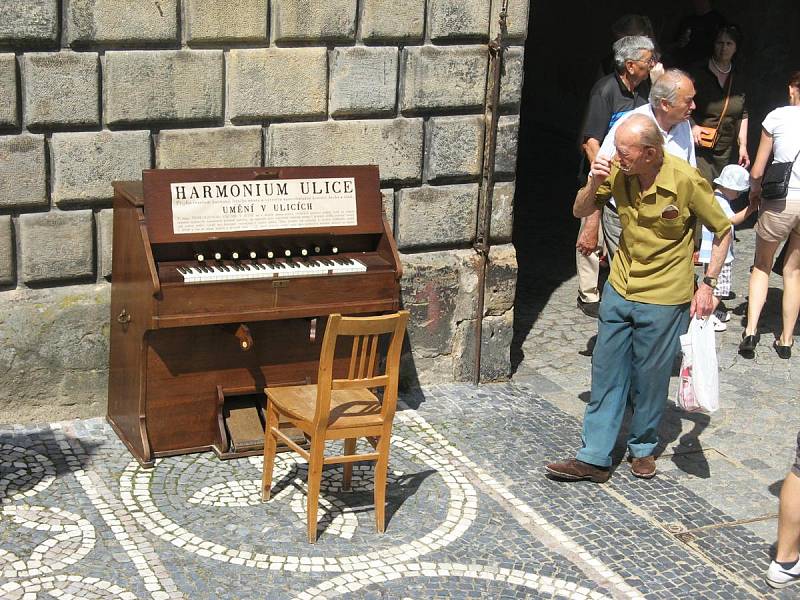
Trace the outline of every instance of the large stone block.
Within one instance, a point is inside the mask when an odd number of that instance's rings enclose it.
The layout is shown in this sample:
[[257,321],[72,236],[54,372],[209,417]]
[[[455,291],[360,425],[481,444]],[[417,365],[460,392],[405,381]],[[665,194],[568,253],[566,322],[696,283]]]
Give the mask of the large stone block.
[[428,8],[431,39],[435,41],[454,39],[487,39],[489,30],[489,4],[484,0],[430,0]]
[[110,278],[112,271],[113,243],[113,209],[104,209],[94,214],[97,239],[98,257],[98,270],[101,277]]
[[401,285],[402,305],[411,312],[407,333],[412,352],[404,355],[401,367],[401,382],[406,387],[416,384],[427,384],[453,380],[457,365],[465,359],[458,341],[459,323],[476,319],[477,262],[475,253],[471,250],[452,251],[415,254],[400,254],[404,269]]
[[22,47],[30,45],[40,46],[53,44],[57,43],[59,26],[59,0],[4,0],[0,5],[2,16],[0,20],[0,46],[9,47]]
[[516,172],[518,138],[519,120],[519,116],[504,116],[499,118],[495,159],[495,176],[513,176]]
[[44,136],[40,135],[20,134],[22,135],[0,137],[0,208],[7,209],[46,207],[48,203],[46,187],[46,168]]
[[504,60],[504,71],[501,75],[500,90],[500,105],[507,108],[517,106],[521,102],[524,73],[524,47],[509,47],[505,53]]
[[423,119],[394,119],[390,120],[361,120],[315,123],[276,124],[269,127],[267,138],[266,162],[268,166],[360,164],[375,164],[379,166],[381,181],[412,182],[419,181],[421,174],[423,143]]
[[[513,337],[513,309],[499,316],[486,316],[481,323],[480,382],[487,382],[505,380],[509,378],[511,373],[510,348]],[[454,337],[454,356],[460,356],[459,360],[454,359],[453,363],[454,369],[453,378],[458,381],[470,381],[474,380],[475,364],[475,344],[476,322],[473,320],[460,323]]]
[[15,267],[15,245],[13,231],[13,223],[10,216],[4,215],[0,217],[0,284],[7,285],[14,283]]
[[21,266],[21,280],[28,284],[83,279],[94,275],[94,253],[92,212],[88,210],[66,212],[53,211],[46,213],[24,214],[19,217]]
[[492,200],[492,210],[490,226],[490,240],[495,243],[510,242],[512,238],[513,230],[513,205],[515,189],[515,182],[497,182],[494,186]]
[[355,39],[357,0],[327,0],[323,3],[316,0],[272,0],[271,4],[272,10],[273,36],[275,42],[294,41],[350,41]]
[[406,250],[455,246],[469,243],[474,239],[476,226],[476,215],[478,199],[478,187],[474,183],[463,185],[433,186],[424,186],[420,188],[404,189],[399,192],[397,215],[397,244],[399,249]]
[[261,42],[266,43],[268,32],[267,0],[237,0],[234,7],[227,0],[186,0],[184,4],[187,42],[193,44],[244,42],[252,43]]
[[358,47],[335,48],[331,53],[330,102],[330,113],[335,117],[343,116],[394,115],[396,105],[398,50],[393,47]]
[[67,42],[74,46],[91,46],[113,44],[140,45],[156,43],[176,43],[178,39],[178,0],[69,0],[65,5],[65,31]]
[[517,265],[515,249],[511,243],[498,246],[490,247],[486,272],[484,314],[495,316],[504,314],[513,307],[515,297],[517,274]]
[[[506,41],[512,40],[521,41],[525,39],[527,35],[529,8],[529,0],[513,0],[508,3],[507,28]],[[490,38],[494,40],[500,30],[499,17],[502,4],[502,0],[492,0],[490,20]]]
[[198,123],[221,122],[223,114],[223,54],[221,50],[164,50],[160,51],[116,51],[106,53],[104,69],[104,111],[106,123],[111,126],[115,125],[165,123]]
[[99,89],[99,62],[98,55],[94,53],[58,52],[60,53],[29,53],[22,56],[20,62],[23,85],[24,113],[26,124],[29,128],[57,128],[67,126],[92,126],[100,124]]
[[260,126],[236,127],[206,129],[162,130],[155,138],[156,168],[191,168],[260,166],[262,162],[262,130]]
[[0,388],[0,419],[5,423],[36,422],[42,423],[81,417],[99,416],[105,412],[108,374],[107,370],[110,286],[106,284],[57,287],[39,290],[21,288],[4,292],[0,310]]
[[227,62],[228,80],[228,114],[233,123],[260,122],[264,120],[304,117],[324,117],[327,110],[327,52],[325,48],[275,48],[231,50]]
[[108,202],[113,196],[111,181],[141,179],[141,171],[151,167],[149,131],[102,132],[58,133],[53,135],[51,142],[52,180],[52,198],[59,207],[64,207]]
[[406,42],[417,41],[423,38],[425,23],[425,0],[361,0],[361,36],[364,41],[402,41]]
[[401,295],[403,307],[411,312],[408,331],[409,340],[416,356],[431,357],[451,353],[456,323],[475,318],[477,274],[475,267],[475,254],[471,249],[415,254],[400,254],[404,272],[401,281]]
[[401,61],[400,108],[405,113],[412,114],[428,110],[448,108],[480,109],[484,99],[487,70],[487,54],[484,46],[450,46],[444,47],[422,46],[420,47],[408,47],[403,50]]
[[14,54],[9,53],[7,54],[0,54],[0,129],[13,128],[19,126],[18,96],[17,89],[16,58]]
[[432,181],[452,179],[476,178],[480,175],[483,145],[483,117],[478,115],[451,117],[433,117],[428,120],[426,127],[426,153],[424,175],[426,181]]

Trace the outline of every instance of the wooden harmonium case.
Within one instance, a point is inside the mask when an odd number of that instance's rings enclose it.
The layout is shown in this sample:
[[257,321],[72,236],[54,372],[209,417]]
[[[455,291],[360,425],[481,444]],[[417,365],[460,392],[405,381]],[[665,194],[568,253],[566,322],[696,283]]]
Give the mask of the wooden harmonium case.
[[[324,167],[146,170],[141,181],[115,182],[108,421],[139,462],[150,467],[158,457],[210,449],[223,458],[259,453],[263,447],[264,386],[315,383],[322,334],[328,314],[375,314],[398,310],[401,268],[393,235],[382,215],[378,170],[375,166]],[[345,358],[340,358],[335,367],[343,373]]]

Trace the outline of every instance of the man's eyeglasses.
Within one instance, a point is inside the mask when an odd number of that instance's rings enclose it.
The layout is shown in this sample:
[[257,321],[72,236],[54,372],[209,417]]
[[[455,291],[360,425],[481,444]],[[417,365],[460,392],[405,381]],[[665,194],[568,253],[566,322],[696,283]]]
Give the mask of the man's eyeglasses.
[[658,62],[658,61],[655,56],[651,56],[650,58],[646,59],[631,59],[631,62],[638,62],[646,64],[649,67],[647,68],[651,68],[655,67]]

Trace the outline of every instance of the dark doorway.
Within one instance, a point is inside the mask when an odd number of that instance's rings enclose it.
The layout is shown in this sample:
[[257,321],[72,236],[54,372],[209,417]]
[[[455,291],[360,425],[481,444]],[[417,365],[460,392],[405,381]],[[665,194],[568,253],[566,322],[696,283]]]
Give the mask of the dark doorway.
[[[514,214],[514,242],[519,266],[514,339],[511,350],[512,371],[523,359],[521,345],[553,290],[575,275],[574,247],[578,225],[571,213],[571,206],[578,184],[579,159],[578,138],[588,93],[597,77],[600,59],[609,52],[612,41],[610,27],[614,20],[626,13],[643,13],[651,18],[660,45],[674,38],[681,17],[694,11],[691,1],[665,3],[658,6],[621,0],[598,3],[589,1],[557,2],[531,0],[528,36],[525,47],[525,79],[522,98]],[[757,3],[740,0],[711,3],[724,17],[743,28],[744,38],[739,58],[747,79],[747,94],[750,117],[749,152],[755,157],[762,119],[769,110],[786,103],[786,82],[789,72],[800,69],[800,3],[795,0],[773,0]]]

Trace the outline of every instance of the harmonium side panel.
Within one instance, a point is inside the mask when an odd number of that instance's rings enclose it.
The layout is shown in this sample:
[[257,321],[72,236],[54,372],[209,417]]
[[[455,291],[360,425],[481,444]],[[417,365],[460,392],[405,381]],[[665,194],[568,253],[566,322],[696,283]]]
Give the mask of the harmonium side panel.
[[[209,449],[219,438],[218,386],[228,389],[250,389],[260,394],[265,386],[315,383],[325,319],[318,319],[315,339],[311,339],[309,318],[248,323],[253,341],[252,350],[242,351],[234,334],[237,324],[173,328],[150,331],[147,336],[147,432],[153,452],[171,454]],[[345,356],[338,359],[340,369],[344,369]]]
[[114,203],[114,229],[115,251],[113,255],[113,281],[111,293],[109,380],[107,418],[121,438],[136,456],[141,458],[149,456],[146,436],[142,422],[145,370],[144,333],[152,313],[152,285],[145,255],[145,242],[142,238],[137,208],[117,192]]

